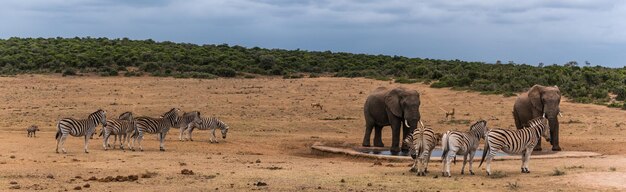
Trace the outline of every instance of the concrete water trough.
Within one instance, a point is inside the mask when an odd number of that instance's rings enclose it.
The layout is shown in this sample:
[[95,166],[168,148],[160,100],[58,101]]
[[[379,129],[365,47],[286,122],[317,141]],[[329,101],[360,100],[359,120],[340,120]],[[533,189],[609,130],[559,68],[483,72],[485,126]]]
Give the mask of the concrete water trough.
[[[401,152],[396,154],[391,153],[388,147],[349,147],[327,146],[321,143],[316,143],[311,148],[314,153],[323,154],[340,154],[348,156],[374,159],[398,161],[409,161],[413,159],[406,153]],[[576,158],[600,156],[601,154],[593,152],[573,151],[549,151],[546,150],[542,151],[534,151],[530,159],[543,159],[566,158]],[[522,155],[510,155],[503,153],[498,153],[494,159],[494,161],[503,160],[520,160]],[[441,157],[442,151],[440,147],[433,150],[431,157],[431,161],[441,161]],[[473,161],[480,161],[482,154],[483,145],[481,145],[474,158]],[[462,160],[462,156],[457,156],[457,161]]]

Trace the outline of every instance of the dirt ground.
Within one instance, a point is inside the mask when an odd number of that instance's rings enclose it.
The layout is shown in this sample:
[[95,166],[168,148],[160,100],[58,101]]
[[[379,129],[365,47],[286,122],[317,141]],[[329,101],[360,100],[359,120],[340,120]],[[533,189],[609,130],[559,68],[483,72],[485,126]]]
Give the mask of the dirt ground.
[[[588,104],[562,103],[561,138],[563,150],[590,151],[605,154],[601,157],[560,159],[530,160],[530,174],[520,174],[521,161],[495,161],[492,166],[493,171],[502,171],[501,178],[488,177],[482,168],[475,168],[477,175],[460,175],[461,164],[452,165],[452,178],[438,177],[441,166],[438,162],[430,165],[431,173],[424,177],[418,177],[409,172],[408,162],[380,162],[337,155],[316,155],[311,153],[310,146],[316,142],[338,145],[361,145],[364,129],[362,107],[368,92],[379,86],[400,86],[391,82],[357,78],[323,78],[285,79],[273,78],[204,80],[145,77],[63,77],[52,75],[22,75],[14,77],[0,77],[0,190],[37,190],[60,191],[76,189],[95,191],[234,191],[250,190],[281,191],[499,191],[507,190],[586,191],[592,190],[626,191],[626,125],[624,121],[626,111]],[[208,131],[195,131],[194,141],[178,142],[178,129],[172,129],[167,136],[165,153],[159,151],[155,135],[147,135],[143,141],[144,152],[113,150],[103,151],[102,139],[95,137],[89,144],[90,154],[83,153],[83,138],[70,137],[66,143],[67,154],[54,153],[56,122],[63,117],[83,118],[99,108],[105,109],[110,119],[125,111],[131,111],[137,115],[158,116],[173,107],[178,107],[185,111],[199,110],[205,116],[217,116],[230,125],[229,137],[217,144],[208,143]],[[489,127],[514,128],[511,110],[515,98],[446,89],[434,89],[422,84],[403,85],[418,90],[422,95],[421,113],[424,122],[440,132],[451,129],[466,130],[470,122],[486,118]],[[36,138],[27,138],[25,129],[32,124],[38,125],[41,129]],[[444,121],[444,111],[456,108],[455,121]],[[385,144],[390,145],[390,129],[383,130]],[[180,174],[183,169],[192,170],[194,175]],[[323,109],[311,107],[311,103],[322,103]],[[133,181],[125,181],[130,174]]]

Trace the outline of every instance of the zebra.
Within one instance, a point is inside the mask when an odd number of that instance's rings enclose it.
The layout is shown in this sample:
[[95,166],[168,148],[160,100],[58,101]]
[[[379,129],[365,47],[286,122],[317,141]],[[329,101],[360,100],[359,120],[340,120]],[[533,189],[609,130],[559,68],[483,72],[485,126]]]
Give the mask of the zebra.
[[214,143],[212,142],[219,143],[215,135],[215,130],[216,128],[220,128],[223,140],[224,139],[226,139],[227,133],[229,129],[229,127],[227,124],[215,117],[210,117],[208,118],[201,118],[201,122],[199,123],[193,122],[195,123],[191,123],[187,129],[189,140],[193,141],[192,138],[192,133],[193,129],[197,128],[201,130],[204,130],[211,129],[211,137],[208,142]]
[[421,126],[423,130],[415,129],[413,133],[408,135],[404,142],[405,144],[409,146],[409,153],[414,160],[411,170],[417,172],[417,176],[424,176],[428,171],[428,165],[432,151],[436,146],[440,142],[442,135],[441,133],[435,133],[432,128],[426,127],[425,128],[421,121],[420,122]]
[[101,132],[101,136],[103,136],[103,144],[104,150],[107,150],[109,146],[108,141],[110,135],[115,135],[115,139],[113,143],[113,148],[114,148],[119,136],[120,144],[120,149],[124,150],[124,143],[126,143],[130,146],[130,136],[134,130],[135,126],[133,117],[132,112],[125,112],[120,115],[118,119],[107,120],[107,126],[104,127]]
[[84,150],[85,153],[89,153],[87,148],[89,140],[95,132],[95,128],[100,124],[106,127],[106,113],[103,109],[98,109],[98,110],[90,114],[87,119],[64,118],[60,120],[57,125],[57,132],[55,137],[57,141],[56,153],[58,153],[59,145],[63,153],[67,153],[63,146],[68,134],[75,137],[84,136],[85,141]]
[[175,127],[180,129],[180,133],[179,138],[180,141],[184,141],[183,137],[185,132],[189,126],[190,125],[195,122],[196,123],[201,123],[200,112],[196,111],[191,111],[193,112],[185,112],[183,115],[178,117],[177,121],[177,125],[173,127]]
[[486,170],[488,176],[492,173],[490,167],[491,161],[498,151],[502,151],[509,154],[522,154],[522,160],[521,173],[531,173],[528,169],[528,164],[532,151],[543,135],[548,143],[550,140],[550,129],[548,119],[544,117],[538,117],[529,121],[528,126],[518,130],[492,129],[488,131],[485,138],[486,142],[484,149],[482,158],[479,167],[480,167],[485,159],[486,157]]
[[27,131],[27,137],[36,137],[35,133],[37,132],[35,131],[40,131],[40,130],[37,125],[31,125],[30,127],[26,129]]
[[443,150],[442,157],[443,168],[442,175],[445,176],[451,177],[450,168],[450,164],[453,159],[456,159],[456,155],[463,155],[463,164],[461,174],[464,174],[465,167],[469,156],[469,171],[471,175],[474,175],[473,168],[472,170],[473,159],[481,138],[484,138],[487,131],[487,122],[484,120],[480,120],[470,126],[470,130],[467,132],[449,131],[444,134],[442,138],[442,146]]
[[139,148],[142,152],[143,150],[141,143],[144,133],[154,134],[158,134],[160,142],[160,151],[165,151],[164,145],[164,141],[169,129],[177,124],[178,117],[177,113],[181,110],[177,108],[172,108],[167,112],[159,118],[145,117],[146,116],[136,118],[135,120],[136,126],[132,137],[134,138],[133,143],[130,149],[134,151],[134,146],[135,142],[138,142]]

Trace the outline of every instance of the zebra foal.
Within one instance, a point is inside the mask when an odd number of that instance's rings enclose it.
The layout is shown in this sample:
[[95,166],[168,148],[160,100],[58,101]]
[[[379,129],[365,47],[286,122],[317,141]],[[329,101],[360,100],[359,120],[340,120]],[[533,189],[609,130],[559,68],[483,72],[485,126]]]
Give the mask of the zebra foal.
[[114,148],[119,136],[120,144],[120,149],[124,150],[124,145],[125,141],[130,147],[130,136],[135,129],[135,125],[133,117],[132,112],[125,112],[120,115],[118,119],[114,119],[108,120],[106,126],[102,129],[101,133],[103,136],[103,144],[104,150],[108,150],[109,145],[108,140],[110,135],[115,135],[115,139],[113,143],[113,150]]
[[181,116],[179,116],[177,120],[177,124],[178,125],[174,126],[180,129],[179,141],[185,141],[184,137],[183,139],[184,133],[187,129],[192,123],[196,123],[201,124],[200,112],[196,111],[191,111],[193,112],[186,112]]
[[486,157],[486,169],[487,175],[491,174],[490,164],[497,152],[500,151],[510,154],[522,154],[522,160],[521,173],[531,173],[528,169],[528,164],[532,151],[543,135],[548,143],[550,140],[550,130],[547,117],[538,117],[527,122],[529,126],[518,130],[496,129],[492,129],[487,132],[485,140],[486,141],[483,153],[479,167],[480,167],[485,159]]
[[87,119],[64,118],[60,120],[57,125],[57,132],[55,136],[57,141],[56,152],[57,154],[60,146],[63,153],[67,153],[64,147],[64,143],[68,135],[71,135],[75,137],[84,136],[85,142],[84,149],[85,153],[88,153],[88,144],[89,140],[93,135],[98,124],[103,124],[101,125],[106,126],[106,113],[103,109],[98,109],[98,110],[90,114]]

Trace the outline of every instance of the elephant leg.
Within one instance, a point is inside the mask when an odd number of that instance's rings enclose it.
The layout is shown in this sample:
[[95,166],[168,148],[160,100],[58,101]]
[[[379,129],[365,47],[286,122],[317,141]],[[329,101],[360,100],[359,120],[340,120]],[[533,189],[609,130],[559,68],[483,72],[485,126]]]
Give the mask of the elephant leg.
[[374,125],[370,124],[371,123],[366,123],[365,130],[365,132],[363,140],[362,146],[366,147],[370,147],[370,141],[372,129],[374,128]]
[[400,152],[400,136],[401,126],[402,122],[398,121],[396,121],[391,123],[392,133],[392,139],[391,152],[394,153]]
[[382,141],[382,130],[383,126],[375,126],[374,141],[374,146],[377,147],[384,147],[384,145]]

